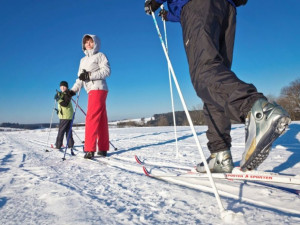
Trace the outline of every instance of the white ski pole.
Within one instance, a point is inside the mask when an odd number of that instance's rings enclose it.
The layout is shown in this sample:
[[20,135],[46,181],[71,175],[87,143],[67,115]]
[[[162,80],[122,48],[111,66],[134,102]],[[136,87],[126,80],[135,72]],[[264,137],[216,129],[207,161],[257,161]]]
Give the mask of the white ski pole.
[[161,42],[162,47],[168,63],[174,82],[176,87],[183,106],[185,112],[192,132],[197,146],[202,160],[204,164],[205,168],[211,184],[213,191],[219,207],[221,216],[223,218],[226,211],[223,206],[217,189],[209,168],[201,146],[198,138],[192,121],[189,113],[184,99],[180,88],[178,82],[172,65],[170,60],[164,43],[161,34],[160,30],[158,26],[156,18],[154,12],[152,12],[152,16],[158,35]]
[[[50,134],[52,125],[53,117],[56,103],[56,99],[55,98],[54,103],[51,117],[49,130],[48,135],[47,142],[47,146],[48,148]],[[50,151],[47,149],[45,149],[45,151]]]
[[74,133],[81,143],[85,143],[85,142],[81,140],[81,139],[74,130],[72,127],[72,132]]
[[[176,119],[174,105],[173,91],[172,82],[171,73],[170,68],[168,63],[168,67],[169,83],[170,89],[171,101],[173,117],[174,132],[176,147],[176,158],[180,157],[179,156],[178,144],[177,131]],[[168,53],[168,48],[167,33],[166,26],[166,22],[163,18],[164,31],[165,41],[167,53]],[[161,7],[162,11],[164,8],[164,7],[162,4]]]

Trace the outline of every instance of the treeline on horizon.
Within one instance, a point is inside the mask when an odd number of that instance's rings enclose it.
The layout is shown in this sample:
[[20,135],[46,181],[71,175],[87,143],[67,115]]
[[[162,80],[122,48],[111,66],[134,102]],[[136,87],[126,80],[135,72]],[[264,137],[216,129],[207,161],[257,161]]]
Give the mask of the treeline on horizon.
[[[294,121],[300,121],[300,78],[292,82],[287,86],[282,88],[280,95],[277,99],[276,97],[269,95],[267,97],[270,102],[276,102],[280,105],[287,110],[293,122]],[[117,127],[138,126],[173,126],[173,113],[169,113],[159,114],[155,114],[153,119],[145,123],[142,118],[141,122],[130,121],[126,122],[121,122],[117,124]],[[189,112],[194,125],[206,125],[203,110],[201,109],[196,109],[189,111]],[[176,125],[179,126],[185,126],[189,125],[187,118],[184,111],[175,111]],[[232,121],[232,123],[237,123],[236,121]]]
[[[136,127],[167,126],[173,126],[174,123],[173,114],[172,112],[167,112],[169,113],[155,114],[152,118],[151,116],[151,120],[145,121],[145,118],[142,118],[141,121],[131,121],[121,122],[117,123],[117,127],[121,128],[124,127],[130,127],[134,126]],[[203,125],[205,124],[204,119],[203,110],[193,110],[188,112],[190,113],[194,125]],[[176,124],[178,126],[188,126],[189,124],[186,116],[184,111],[177,111],[175,112]]]
[[[50,127],[50,123],[45,123],[29,124],[25,124],[13,123],[5,122],[0,124],[0,131],[4,131],[3,127],[4,128],[8,128],[21,129],[35,130],[33,129],[43,129],[48,128]],[[60,125],[57,123],[52,123],[51,128],[56,128]],[[74,127],[84,126],[84,124],[73,124],[73,128]]]
[[[290,83],[290,85],[282,88],[281,91],[280,96],[277,98],[269,95],[268,98],[270,102],[275,101],[288,111],[292,121],[300,121],[300,78]],[[168,113],[163,113],[154,115],[151,120],[147,121],[143,118],[138,122],[134,121],[130,121],[122,122],[117,123],[117,127],[124,127],[135,126],[139,127],[146,126],[173,126],[173,112]],[[7,123],[2,123],[0,126],[0,132],[2,127],[8,128],[29,129],[38,129],[49,128],[50,123],[31,124]],[[205,122],[203,110],[200,108],[198,109],[194,108],[193,110],[189,111],[194,125],[206,125]],[[186,116],[184,111],[175,111],[176,125],[179,126],[188,126],[189,124]],[[85,126],[81,123],[79,124],[74,124],[73,127]],[[58,127],[58,123],[53,123],[52,126],[53,128]],[[231,121],[234,123],[236,121]]]

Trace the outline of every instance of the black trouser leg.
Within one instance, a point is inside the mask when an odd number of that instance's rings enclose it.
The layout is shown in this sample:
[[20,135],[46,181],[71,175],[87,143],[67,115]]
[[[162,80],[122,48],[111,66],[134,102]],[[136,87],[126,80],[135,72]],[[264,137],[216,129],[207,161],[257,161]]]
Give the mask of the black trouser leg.
[[231,146],[231,138],[230,134],[231,128],[231,123],[230,119],[226,117],[223,111],[220,111],[212,105],[206,104],[205,103],[203,108],[206,121],[208,128],[206,135],[209,141],[207,144],[208,148],[212,154],[220,151],[229,150]]
[[[59,125],[59,129],[56,141],[56,147],[60,149],[63,143],[64,134],[66,134],[66,138],[68,138],[68,133],[70,129],[71,124],[71,120],[67,120],[61,119]],[[69,140],[68,147],[72,147],[74,146],[74,142],[72,134],[72,132]]]
[[[210,109],[210,116],[206,113],[206,119],[208,122],[208,134],[210,149],[212,151],[220,151],[219,146],[227,145],[230,138],[226,138],[222,145],[218,144],[218,140],[220,136],[219,131],[221,132],[221,136],[226,137],[229,135],[227,131],[224,127],[228,127],[228,121],[232,120],[244,122],[246,116],[255,101],[260,98],[265,97],[260,93],[258,93],[254,85],[245,83],[238,78],[231,70],[232,57],[234,41],[236,20],[236,13],[235,8],[226,1],[222,0],[212,0],[198,1],[192,0],[184,6],[181,16],[181,22],[183,33],[183,39],[188,60],[191,79],[197,94]],[[213,118],[222,118],[223,116],[224,120]]]
[[61,119],[59,124],[59,128],[57,137],[56,142],[56,148],[60,148],[62,147],[64,135],[66,131],[68,124],[68,120],[65,120]]
[[69,136],[68,146],[69,148],[73,148],[74,144],[73,133],[71,128],[70,130],[71,126],[71,120],[69,120],[69,121],[66,128],[66,133],[65,131],[66,135],[66,140],[68,140],[68,136],[70,131],[70,138]]

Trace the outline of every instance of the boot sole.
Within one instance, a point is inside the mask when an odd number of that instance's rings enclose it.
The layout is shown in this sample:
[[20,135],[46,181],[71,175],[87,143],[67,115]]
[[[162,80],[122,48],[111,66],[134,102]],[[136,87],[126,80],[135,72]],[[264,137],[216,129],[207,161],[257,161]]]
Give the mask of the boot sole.
[[284,116],[280,118],[279,118],[277,122],[273,124],[272,128],[266,133],[262,139],[257,145],[256,149],[253,153],[248,160],[241,168],[242,171],[253,170],[257,168],[268,156],[271,149],[272,143],[280,136],[285,133],[287,128],[291,121],[292,120],[288,117]]

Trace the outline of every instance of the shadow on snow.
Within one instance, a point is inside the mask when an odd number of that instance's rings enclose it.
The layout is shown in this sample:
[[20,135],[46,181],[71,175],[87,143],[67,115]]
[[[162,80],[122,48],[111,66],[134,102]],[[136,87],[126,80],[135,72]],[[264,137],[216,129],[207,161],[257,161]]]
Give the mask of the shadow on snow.
[[273,144],[273,146],[280,145],[286,148],[286,151],[288,151],[292,153],[286,161],[279,165],[273,168],[272,172],[274,172],[278,173],[283,171],[294,166],[298,163],[300,162],[300,143],[296,136],[300,131],[300,124],[291,124],[288,131],[282,136],[276,140]]

